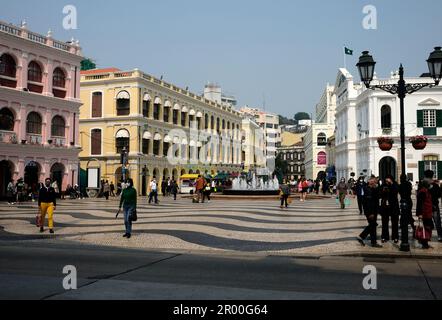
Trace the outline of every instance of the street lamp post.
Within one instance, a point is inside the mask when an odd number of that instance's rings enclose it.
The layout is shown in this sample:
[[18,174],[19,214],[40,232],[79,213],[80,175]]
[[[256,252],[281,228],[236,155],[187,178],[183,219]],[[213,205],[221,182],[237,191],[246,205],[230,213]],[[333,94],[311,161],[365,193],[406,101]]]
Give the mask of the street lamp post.
[[[357,66],[360,74],[361,80],[365,85],[367,89],[379,89],[398,96],[400,100],[400,129],[401,151],[401,163],[402,175],[407,177],[406,171],[405,142],[405,133],[404,100],[407,94],[409,95],[426,87],[438,86],[442,78],[442,47],[436,47],[427,61],[431,77],[434,79],[434,83],[427,83],[407,84],[404,78],[404,69],[401,63],[399,73],[399,80],[397,84],[375,85],[370,85],[371,81],[373,80],[375,67],[376,63],[368,51],[364,51],[359,59]],[[410,252],[410,247],[408,239],[408,226],[409,222],[406,214],[402,213],[401,222],[401,232],[402,234],[400,251]]]

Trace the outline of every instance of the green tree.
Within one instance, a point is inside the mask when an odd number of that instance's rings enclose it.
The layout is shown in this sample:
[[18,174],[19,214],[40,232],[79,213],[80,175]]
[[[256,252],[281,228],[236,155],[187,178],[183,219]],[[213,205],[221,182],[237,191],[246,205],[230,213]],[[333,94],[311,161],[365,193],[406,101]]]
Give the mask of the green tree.
[[297,124],[300,120],[310,120],[311,118],[309,114],[305,112],[299,112],[295,114],[294,118]]
[[279,115],[279,120],[280,118],[279,124],[282,125],[295,125],[296,123],[297,122],[293,119],[290,119],[281,115]]
[[91,59],[87,58],[81,61],[81,71],[84,71],[89,70],[96,69],[96,65]]
[[274,175],[276,175],[279,181],[279,183],[282,183],[284,178],[288,173],[288,166],[289,168],[288,162],[282,159],[282,154],[278,154],[275,160],[275,168]]

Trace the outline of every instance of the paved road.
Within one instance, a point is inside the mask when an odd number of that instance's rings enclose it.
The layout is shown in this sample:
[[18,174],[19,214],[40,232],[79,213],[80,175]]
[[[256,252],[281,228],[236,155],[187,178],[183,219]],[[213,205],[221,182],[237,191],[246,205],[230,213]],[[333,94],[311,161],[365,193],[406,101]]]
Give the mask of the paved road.
[[[267,299],[271,300],[326,299],[442,299],[442,270],[440,260],[384,259],[372,259],[336,257],[325,257],[317,259],[311,259],[276,256],[237,254],[221,254],[213,255],[164,253],[122,248],[105,248],[66,242],[56,243],[40,241],[27,242],[3,241],[0,245],[0,299],[180,299],[195,299],[199,300],[214,299]],[[62,270],[65,265],[75,265],[78,273],[78,289],[73,291],[65,291],[62,286],[63,277]],[[362,284],[364,276],[362,271],[365,265],[374,265],[378,272],[378,290],[368,291],[364,290]]]
[[[305,203],[295,201],[288,210],[281,210],[277,201],[259,201],[255,200],[243,201],[232,200],[226,201],[213,201],[208,204],[192,204],[189,199],[174,200],[161,198],[161,204],[157,206],[148,205],[146,199],[140,198],[138,207],[139,221],[135,224],[133,237],[129,240],[122,238],[123,230],[122,216],[116,221],[115,215],[118,204],[117,200],[90,199],[74,201],[60,201],[55,216],[57,242],[67,240],[86,244],[154,250],[171,250],[191,252],[206,251],[224,253],[232,252],[295,255],[320,255],[339,254],[355,252],[395,254],[399,252],[398,246],[392,243],[385,244],[384,249],[362,248],[355,238],[366,224],[365,217],[358,214],[355,204],[349,209],[341,210],[336,204],[334,199],[312,200]],[[53,239],[48,234],[40,235],[35,225],[36,203],[27,203],[17,207],[0,206],[0,240],[22,239],[26,242],[47,237],[49,242]],[[416,241],[411,241],[412,253],[416,255],[426,254],[442,256],[442,243],[432,242],[435,249],[425,252]]]

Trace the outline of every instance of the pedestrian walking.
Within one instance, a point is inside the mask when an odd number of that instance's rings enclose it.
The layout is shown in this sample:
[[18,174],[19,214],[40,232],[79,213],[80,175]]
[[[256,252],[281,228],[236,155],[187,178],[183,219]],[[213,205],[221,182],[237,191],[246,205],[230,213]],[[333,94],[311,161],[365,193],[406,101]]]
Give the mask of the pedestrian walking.
[[120,200],[119,209],[117,216],[117,218],[122,208],[124,213],[125,233],[123,237],[130,239],[132,234],[132,223],[137,220],[136,216],[137,214],[136,210],[137,204],[137,192],[134,186],[132,179],[128,179],[128,184],[126,188],[122,192]]
[[195,192],[197,196],[197,203],[201,203],[200,202],[201,200],[203,204],[204,202],[204,189],[206,185],[206,182],[204,178],[200,175],[199,175],[195,185]]
[[342,178],[337,186],[337,195],[341,208],[341,209],[345,209],[346,205],[346,198],[349,192],[349,185],[345,182],[345,178]]
[[108,180],[106,180],[103,186],[103,194],[107,201],[108,199],[109,201],[110,190],[110,186]]
[[380,213],[382,217],[382,242],[385,243],[390,240],[389,224],[391,219],[392,231],[392,239],[396,245],[399,241],[399,213],[400,209],[399,206],[398,197],[399,189],[397,184],[394,180],[393,176],[388,175],[385,180],[381,187],[380,196],[381,200],[381,204]]
[[155,178],[151,181],[150,185],[149,202],[148,200],[149,205],[154,199],[156,205],[157,203],[158,205],[158,187],[156,179]]
[[298,187],[298,191],[299,189],[301,193],[301,196],[300,201],[305,203],[307,195],[309,187],[308,183],[306,179],[307,178],[302,178],[299,183]]
[[13,205],[16,203],[16,188],[14,184],[14,181],[11,179],[8,184],[7,187],[7,194],[8,204]]
[[169,177],[167,181],[166,194],[166,196],[170,196],[172,193],[171,194],[171,190],[172,184],[171,186],[172,181],[173,180]]
[[166,198],[167,192],[167,182],[165,177],[163,177],[163,179],[161,183],[161,192],[164,198],[165,196]]
[[363,246],[365,246],[365,241],[369,234],[370,235],[371,245],[375,248],[383,248],[377,241],[377,225],[378,227],[377,219],[379,211],[379,195],[378,182],[376,178],[371,178],[368,183],[363,185],[363,193],[362,200],[364,209],[363,211],[367,219],[368,225],[363,231],[357,239],[359,243]]
[[177,200],[178,186],[177,181],[176,183],[175,179],[172,179],[170,187],[170,191],[173,196],[173,197],[175,201]]
[[19,204],[24,201],[25,189],[25,184],[23,180],[23,178],[19,178],[16,184],[16,188],[15,186],[17,197],[17,203]]
[[116,196],[120,196],[122,192],[122,181],[119,181],[117,184],[117,191]]
[[283,183],[282,183],[279,188],[281,205],[280,206],[281,209],[285,208],[288,208],[289,203],[290,191],[290,187],[284,179]]
[[[416,230],[415,221],[412,214],[413,204],[412,198],[413,186],[411,182],[406,179],[408,178],[404,175],[401,175],[400,180],[399,191],[400,199],[400,210],[401,214],[400,223],[401,227],[403,227],[407,220],[408,222],[407,224],[411,225],[413,232],[413,236]],[[408,225],[404,227],[408,228]]]
[[328,192],[330,186],[328,180],[326,179],[324,179],[322,183],[322,190],[324,197],[327,193],[327,190]]
[[40,210],[41,217],[40,222],[40,232],[44,232],[44,228],[46,213],[48,216],[48,225],[50,233],[53,234],[54,232],[54,222],[53,215],[56,208],[56,200],[57,196],[55,190],[51,184],[51,179],[48,177],[45,181],[45,185],[39,190],[38,203]]
[[110,196],[115,197],[115,192],[114,194],[115,190],[115,186],[113,182],[111,182],[110,185]]
[[363,205],[365,188],[366,184],[363,177],[360,177],[357,182],[355,186],[355,191],[357,198],[358,206],[360,215],[363,215],[364,213],[364,207]]
[[430,249],[429,242],[431,239],[431,233],[434,228],[433,217],[433,201],[429,190],[431,186],[428,179],[424,179],[419,186],[419,190],[417,194],[417,201],[416,214],[419,219],[419,227],[417,228],[416,237],[421,245],[423,249]]
[[425,179],[429,184],[429,191],[431,195],[432,199],[433,209],[433,218],[435,226],[437,231],[438,237],[438,241],[442,243],[442,226],[440,209],[439,204],[439,200],[441,197],[441,192],[442,190],[439,185],[438,181],[434,180],[435,171],[430,170],[426,170],[424,174]]

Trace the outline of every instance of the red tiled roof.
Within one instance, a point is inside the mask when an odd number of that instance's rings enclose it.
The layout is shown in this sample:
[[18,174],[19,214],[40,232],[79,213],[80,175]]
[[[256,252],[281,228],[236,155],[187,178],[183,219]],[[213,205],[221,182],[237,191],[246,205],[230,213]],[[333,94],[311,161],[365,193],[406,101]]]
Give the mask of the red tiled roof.
[[105,68],[101,69],[95,69],[83,71],[81,71],[81,74],[84,75],[96,74],[105,73],[117,72],[121,71],[120,69],[116,68]]

